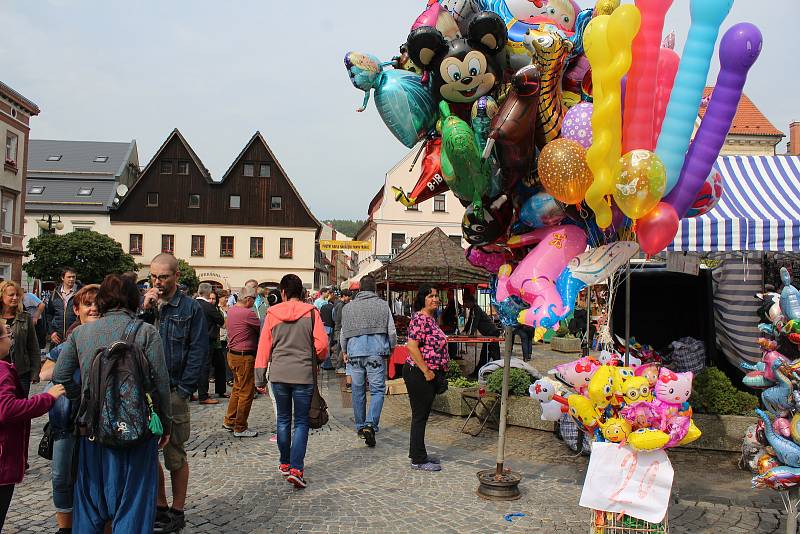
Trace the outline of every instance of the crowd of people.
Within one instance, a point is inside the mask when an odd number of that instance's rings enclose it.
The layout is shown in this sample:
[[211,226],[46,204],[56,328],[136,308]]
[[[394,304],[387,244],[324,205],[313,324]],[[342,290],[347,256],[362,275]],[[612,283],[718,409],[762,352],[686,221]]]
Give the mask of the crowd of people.
[[[185,445],[191,434],[191,401],[207,404],[229,403],[220,427],[239,438],[255,438],[259,434],[247,424],[254,397],[262,393],[271,397],[276,425],[271,441],[277,442],[280,472],[294,487],[306,488],[305,461],[309,431],[309,415],[319,367],[345,373],[352,398],[354,430],[369,448],[376,446],[384,400],[387,359],[398,342],[392,308],[376,294],[375,280],[370,276],[362,278],[359,292],[323,290],[315,301],[309,298],[300,278],[292,273],[283,277],[277,290],[266,291],[251,279],[235,294],[219,294],[207,283],[200,284],[194,297],[181,290],[177,259],[162,253],[151,260],[149,285],[140,289],[135,274],[108,274],[101,284],[79,285],[75,269],[64,268],[60,282],[46,303],[29,298],[15,282],[1,282],[0,363],[0,530],[12,498],[14,486],[21,481],[26,468],[31,419],[50,413],[38,453],[51,459],[52,496],[59,533],[97,533],[178,532],[187,524],[184,515],[190,471]],[[408,331],[409,356],[403,369],[412,415],[409,449],[412,470],[440,471],[440,461],[427,455],[424,440],[426,422],[449,360],[446,337],[437,320],[439,293],[426,284],[419,289]],[[31,383],[46,382],[45,392],[29,397]],[[171,503],[167,498],[167,477],[171,488]],[[48,349],[42,360],[40,347]],[[48,328],[36,331],[41,322]]]

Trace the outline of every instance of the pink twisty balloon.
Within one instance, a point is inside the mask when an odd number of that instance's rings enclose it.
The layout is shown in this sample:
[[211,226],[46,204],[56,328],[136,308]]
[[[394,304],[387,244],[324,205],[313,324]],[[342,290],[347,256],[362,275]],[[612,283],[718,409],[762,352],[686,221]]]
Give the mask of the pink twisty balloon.
[[632,64],[627,76],[622,146],[622,155],[634,149],[654,150],[653,131],[654,104],[657,82],[658,59],[665,16],[674,0],[635,0],[641,14],[641,25],[632,45]]
[[662,47],[659,52],[657,84],[654,102],[653,132],[652,146],[656,146],[663,122],[674,82],[680,62],[680,57],[672,48],[666,47]]
[[671,204],[680,218],[684,216],[694,201],[707,178],[720,151],[733,121],[749,70],[758,58],[761,51],[763,38],[758,28],[750,23],[740,23],[731,27],[722,37],[719,48],[720,70],[708,107],[692,143],[687,152],[678,182],[669,195],[665,198],[665,202]]

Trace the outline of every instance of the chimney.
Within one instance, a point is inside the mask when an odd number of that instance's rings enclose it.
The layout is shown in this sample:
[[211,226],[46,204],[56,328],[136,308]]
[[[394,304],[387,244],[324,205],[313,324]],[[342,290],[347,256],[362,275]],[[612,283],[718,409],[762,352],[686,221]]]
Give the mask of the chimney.
[[800,155],[800,122],[794,121],[789,125],[790,132],[789,155],[797,156]]

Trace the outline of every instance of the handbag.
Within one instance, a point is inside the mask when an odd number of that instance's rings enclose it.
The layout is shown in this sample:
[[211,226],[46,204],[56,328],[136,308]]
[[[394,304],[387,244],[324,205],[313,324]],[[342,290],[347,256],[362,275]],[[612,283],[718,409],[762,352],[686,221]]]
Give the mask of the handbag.
[[445,371],[440,370],[434,370],[435,376],[433,381],[435,388],[435,394],[440,395],[444,393],[448,390],[448,382]]
[[53,432],[49,422],[44,425],[42,437],[38,447],[38,455],[47,460],[52,460],[53,454]]
[[318,429],[327,424],[329,419],[327,403],[321,395],[318,386],[318,360],[317,362],[314,340],[314,311],[312,308],[311,313],[311,349],[313,386],[314,385],[310,406],[308,418],[308,424],[311,429]]

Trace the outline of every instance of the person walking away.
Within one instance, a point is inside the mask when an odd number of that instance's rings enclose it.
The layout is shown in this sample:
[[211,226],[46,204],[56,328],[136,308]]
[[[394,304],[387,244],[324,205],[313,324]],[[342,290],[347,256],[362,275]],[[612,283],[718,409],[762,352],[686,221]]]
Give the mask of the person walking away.
[[346,374],[345,368],[346,366],[343,356],[344,352],[341,347],[340,338],[342,319],[342,310],[346,304],[351,301],[352,293],[350,290],[343,290],[340,298],[334,306],[333,313],[334,325],[332,349],[334,353],[332,356],[334,364],[338,374]]
[[[76,449],[75,422],[79,403],[71,401],[67,396],[62,396],[49,411],[49,421],[52,438],[52,459],[51,464],[53,501],[56,512],[56,523],[59,528],[58,534],[70,534],[72,526],[72,515],[74,500],[74,482],[73,469]],[[74,311],[78,318],[67,331],[67,339],[78,326],[96,321],[100,317],[96,302],[96,296],[100,286],[96,283],[82,286],[73,299]],[[40,381],[51,381],[56,362],[65,345],[63,343],[50,350],[40,372]],[[76,369],[73,378],[80,385],[80,370]]]
[[[331,345],[333,342],[333,332],[335,326],[333,316],[334,303],[336,298],[332,290],[329,294],[329,299],[320,309],[320,315]],[[331,357],[331,348],[329,345],[329,351],[328,356],[321,366],[322,369],[328,370],[333,369]]]
[[[376,286],[375,279],[369,274],[360,279],[360,291],[348,306],[343,309],[342,326],[340,342],[347,360],[347,366],[351,376],[352,402],[356,431],[369,447],[374,447],[385,394],[386,359],[396,344],[397,338],[393,316],[387,302],[379,298],[375,292]],[[366,413],[366,381],[369,381],[370,397],[369,414]]]
[[[266,379],[265,375],[269,363],[269,377],[277,408],[277,441],[280,454],[279,472],[287,477],[287,481],[299,488],[304,488],[307,484],[304,477],[304,462],[307,446],[309,424],[308,417],[314,387],[312,358],[322,361],[328,352],[328,339],[318,311],[314,305],[303,302],[304,292],[302,281],[297,275],[287,274],[281,280],[279,286],[281,291],[282,303],[270,307],[259,341],[256,362],[256,381],[259,386],[263,386]],[[292,416],[294,416],[294,432],[292,432]]]
[[248,428],[248,419],[253,400],[255,387],[254,370],[256,351],[258,346],[260,327],[260,322],[253,309],[256,296],[256,289],[251,286],[245,286],[241,290],[237,304],[229,309],[227,321],[228,341],[228,349],[227,360],[234,377],[234,382],[223,424],[224,429],[232,432],[235,437],[248,438],[257,436],[258,432]]
[[[519,324],[514,326],[513,331],[512,338],[519,336],[521,341],[521,349],[523,357],[523,361],[530,361],[532,353],[532,344],[535,333],[535,331],[531,326]],[[513,339],[512,340],[512,347],[513,345]]]
[[46,345],[45,306],[44,302],[32,292],[24,292],[23,301],[23,308],[29,315],[33,323],[38,343],[40,350],[44,349]]
[[256,285],[255,288],[257,292],[256,299],[254,304],[253,309],[262,325],[263,325],[269,305],[266,294],[266,289]]
[[[477,333],[486,336],[497,337],[501,335],[501,331],[483,309],[478,306],[473,295],[465,290],[464,297],[465,331],[469,336],[473,336]],[[500,360],[500,352],[499,343],[494,342],[492,343],[484,343],[481,350],[481,355],[479,360],[478,369],[490,361]]]
[[425,430],[436,392],[435,378],[436,372],[446,372],[449,358],[446,335],[439,327],[435,318],[436,311],[439,306],[439,295],[437,289],[427,284],[423,284],[418,291],[414,305],[415,311],[409,324],[407,346],[409,354],[403,369],[403,377],[407,388],[412,415],[409,443],[409,454],[412,469],[427,471],[441,471],[441,466],[438,460],[428,456],[425,444]]
[[[147,427],[149,421],[136,409],[135,398],[152,389],[154,408],[163,426],[163,433],[160,438],[147,433],[140,442],[119,448],[103,445],[102,432],[87,427],[85,417],[92,418],[93,410],[87,406],[87,411],[80,410],[78,423],[80,431],[77,476],[74,488],[73,532],[84,534],[102,534],[109,520],[114,533],[151,534],[154,524],[157,487],[158,448],[168,443],[173,426],[170,401],[170,380],[161,339],[156,328],[137,319],[136,314],[140,299],[135,274],[129,273],[123,275],[111,274],[105,277],[96,295],[96,301],[100,318],[76,328],[66,340],[54,368],[53,383],[65,385],[70,400],[86,399],[99,394],[97,389],[103,387],[103,381],[90,378],[99,363],[101,375],[109,368],[107,360],[96,361],[99,353],[129,336],[148,364],[137,382],[125,382],[126,388],[107,387],[98,407],[105,412],[111,405],[120,407],[111,418],[124,414],[132,420],[117,422],[129,428]],[[134,355],[129,351],[125,357],[120,356],[120,370],[109,374],[108,379],[119,383],[126,359]],[[79,370],[79,382],[75,380],[75,370]],[[134,421],[135,413],[140,419]]]
[[0,295],[2,299],[2,319],[9,329],[12,342],[10,353],[6,356],[14,366],[26,397],[29,393],[31,383],[38,383],[41,363],[41,355],[36,334],[31,317],[24,310],[22,303],[23,292],[16,282],[8,280],[0,283]]
[[[222,314],[215,304],[210,301],[212,293],[212,286],[205,282],[198,285],[198,295],[196,299],[204,314],[208,330],[209,352],[206,358],[206,363],[200,376],[198,383],[198,400],[200,404],[207,405],[219,404],[219,400],[209,397],[209,381],[210,371],[214,354],[214,347],[219,336],[219,329],[223,325],[225,320]],[[225,383],[224,366],[222,366],[222,380],[223,388]],[[218,388],[217,383],[219,372],[215,374],[215,388]],[[221,367],[214,362],[215,371]]]
[[47,392],[28,398],[23,389],[14,364],[5,360],[11,349],[11,334],[6,324],[0,321],[0,449],[2,453],[0,457],[0,533],[3,528],[14,490],[14,486],[22,481],[27,465],[30,431],[30,420],[45,414],[65,391],[64,386],[55,386]]
[[48,328],[48,338],[52,346],[60,344],[66,337],[66,331],[76,318],[73,311],[73,306],[72,299],[79,288],[77,284],[77,274],[74,268],[70,267],[64,267],[61,271],[61,284],[53,290],[47,303],[46,308],[46,316]]
[[190,435],[190,423],[189,400],[195,390],[208,354],[208,331],[204,314],[198,302],[178,290],[179,271],[177,261],[173,255],[164,253],[156,256],[150,263],[150,276],[152,287],[144,294],[142,319],[156,326],[160,334],[170,380],[170,401],[173,420],[173,430],[169,441],[163,448],[164,466],[170,473],[173,500],[172,507],[168,507],[163,469],[158,465],[158,496],[155,532],[176,532],[185,526],[184,510],[189,476],[189,467],[184,446]]

